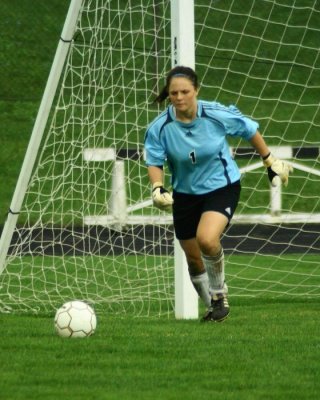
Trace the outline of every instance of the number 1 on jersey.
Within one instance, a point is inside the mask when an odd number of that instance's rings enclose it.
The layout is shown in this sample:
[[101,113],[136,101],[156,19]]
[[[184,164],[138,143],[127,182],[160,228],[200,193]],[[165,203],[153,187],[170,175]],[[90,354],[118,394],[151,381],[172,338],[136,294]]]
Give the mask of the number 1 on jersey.
[[189,153],[189,157],[191,160],[193,165],[194,164],[196,163],[196,157],[195,150],[194,150]]

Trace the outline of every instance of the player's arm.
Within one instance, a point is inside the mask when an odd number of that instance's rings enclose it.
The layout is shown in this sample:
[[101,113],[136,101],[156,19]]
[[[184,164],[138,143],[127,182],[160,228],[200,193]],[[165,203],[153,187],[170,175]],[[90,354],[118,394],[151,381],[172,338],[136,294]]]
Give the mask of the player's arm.
[[278,159],[272,155],[268,147],[259,131],[257,131],[254,136],[250,140],[250,142],[253,147],[259,154],[262,157],[264,166],[267,168],[268,173],[268,177],[273,187],[274,186],[278,186],[280,177],[281,182],[286,186],[288,182],[289,173],[293,171],[292,166],[286,162]]
[[150,181],[152,185],[152,195],[153,205],[158,208],[162,210],[170,211],[173,203],[173,199],[171,194],[164,188],[163,183],[164,176],[163,172],[163,168],[160,166],[148,166],[148,173]]

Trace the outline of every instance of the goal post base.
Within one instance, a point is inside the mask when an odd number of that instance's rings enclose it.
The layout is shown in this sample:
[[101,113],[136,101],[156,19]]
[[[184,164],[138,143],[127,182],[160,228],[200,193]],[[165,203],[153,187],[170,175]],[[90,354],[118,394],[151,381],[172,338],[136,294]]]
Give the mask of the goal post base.
[[183,252],[177,239],[175,239],[174,242],[175,286],[175,319],[197,319],[199,315],[198,310],[198,296],[191,282],[189,275],[187,263]]

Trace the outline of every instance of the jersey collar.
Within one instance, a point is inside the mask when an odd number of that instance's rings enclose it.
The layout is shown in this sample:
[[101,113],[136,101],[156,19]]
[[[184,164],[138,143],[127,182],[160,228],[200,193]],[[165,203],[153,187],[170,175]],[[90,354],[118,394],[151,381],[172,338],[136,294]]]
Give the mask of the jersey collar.
[[[170,115],[173,120],[176,120],[176,112],[175,107],[171,104],[168,109]],[[201,116],[202,112],[202,105],[201,101],[198,100],[197,103],[197,108],[196,117],[199,118]]]

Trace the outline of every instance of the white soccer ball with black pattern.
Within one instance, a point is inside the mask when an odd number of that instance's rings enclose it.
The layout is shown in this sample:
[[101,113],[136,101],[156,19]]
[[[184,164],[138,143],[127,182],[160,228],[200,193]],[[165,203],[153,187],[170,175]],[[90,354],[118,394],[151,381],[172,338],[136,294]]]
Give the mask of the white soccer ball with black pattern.
[[55,329],[59,336],[64,337],[80,338],[85,337],[91,336],[95,332],[97,324],[97,320],[95,312],[91,306],[84,302],[79,300],[74,300],[68,302],[64,304],[57,310],[55,315],[54,322]]

